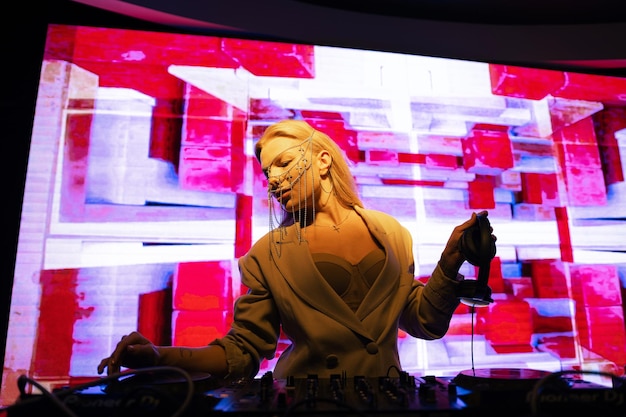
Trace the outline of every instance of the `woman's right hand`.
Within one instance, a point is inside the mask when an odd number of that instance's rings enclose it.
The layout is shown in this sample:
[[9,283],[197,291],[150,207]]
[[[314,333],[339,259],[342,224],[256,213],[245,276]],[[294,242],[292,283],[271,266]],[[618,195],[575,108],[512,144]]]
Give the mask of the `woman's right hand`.
[[158,365],[160,357],[159,351],[153,343],[138,332],[133,332],[128,335],[123,336],[110,356],[102,359],[97,369],[98,373],[102,374],[106,368],[108,375],[120,372],[120,367],[133,368],[143,368]]

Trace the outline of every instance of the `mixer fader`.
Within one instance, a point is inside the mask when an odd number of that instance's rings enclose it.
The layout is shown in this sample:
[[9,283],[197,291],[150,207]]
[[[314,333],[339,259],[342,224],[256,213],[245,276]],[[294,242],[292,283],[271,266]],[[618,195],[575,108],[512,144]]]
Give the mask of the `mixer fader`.
[[283,380],[275,379],[270,371],[260,378],[252,380],[244,380],[213,390],[208,394],[220,399],[213,410],[234,415],[261,415],[266,416],[299,414],[316,415],[330,415],[345,414],[364,415],[375,414],[380,416],[401,414],[416,416],[446,416],[466,408],[465,404],[457,397],[455,384],[430,376],[417,378],[402,372],[399,377],[379,377],[375,378],[360,376],[348,377],[342,374],[336,374],[328,378],[318,378],[315,374],[304,378],[287,378]]

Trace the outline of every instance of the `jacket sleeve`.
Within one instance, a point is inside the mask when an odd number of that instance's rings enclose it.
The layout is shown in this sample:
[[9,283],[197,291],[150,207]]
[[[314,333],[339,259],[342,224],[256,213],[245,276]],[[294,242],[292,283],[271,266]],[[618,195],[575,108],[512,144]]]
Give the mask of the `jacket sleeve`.
[[255,255],[250,253],[239,259],[239,266],[242,282],[248,289],[247,293],[240,296],[235,303],[233,321],[231,329],[224,337],[214,340],[210,345],[220,345],[225,349],[228,365],[228,371],[227,379],[247,377],[254,377],[259,371],[260,363],[263,358],[272,359],[275,353],[280,330],[280,325],[278,313],[274,300],[263,279],[262,268]]

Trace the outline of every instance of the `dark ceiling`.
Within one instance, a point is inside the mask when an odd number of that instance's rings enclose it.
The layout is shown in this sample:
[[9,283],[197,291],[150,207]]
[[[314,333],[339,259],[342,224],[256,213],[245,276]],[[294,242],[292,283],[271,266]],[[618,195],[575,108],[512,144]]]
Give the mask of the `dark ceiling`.
[[525,24],[575,24],[620,22],[623,18],[622,14],[616,13],[619,2],[611,0],[585,1],[577,0],[520,0],[516,2],[496,0],[364,0],[293,0],[326,7],[379,15],[444,21],[467,22],[486,24],[512,24],[516,25]]

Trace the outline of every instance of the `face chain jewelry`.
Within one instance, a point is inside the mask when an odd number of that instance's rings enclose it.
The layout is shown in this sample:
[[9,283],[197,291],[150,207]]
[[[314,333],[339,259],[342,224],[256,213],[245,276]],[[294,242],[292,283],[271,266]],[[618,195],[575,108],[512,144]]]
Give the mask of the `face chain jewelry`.
[[[269,229],[272,233],[278,229],[280,236],[277,242],[273,236],[270,240],[270,244],[275,244],[278,257],[281,254],[280,245],[286,233],[286,227],[283,227],[283,219],[279,219],[277,213],[274,196],[279,200],[285,191],[292,191],[294,186],[299,183],[299,194],[297,197],[298,206],[292,205],[290,210],[299,243],[303,241],[301,232],[302,222],[307,220],[308,196],[306,192],[309,179],[305,174],[311,166],[312,156],[313,152],[312,148],[313,131],[310,136],[299,144],[284,150],[274,158],[271,164],[264,169],[268,182]],[[282,170],[278,175],[270,175],[273,167],[282,155],[289,150],[298,148],[299,158],[290,161]],[[281,207],[281,212],[285,214],[285,208]],[[311,199],[315,200],[314,191]],[[294,201],[294,196],[290,196],[291,201]],[[314,203],[313,205],[313,215],[315,215]],[[286,181],[288,187],[283,187]],[[314,190],[314,186],[310,188]]]
[[[306,150],[312,150],[312,134],[311,136],[299,144],[286,149],[277,155],[270,164],[270,165],[265,168],[264,171],[268,180],[268,191],[274,193],[277,191],[284,191],[284,189],[272,188],[272,183],[276,183],[275,187],[280,187],[287,180],[290,190],[302,176],[311,166],[311,160],[306,158]],[[288,166],[282,167],[283,172],[278,175],[270,175],[272,171],[272,168],[283,155],[286,152],[299,146],[298,152],[300,153],[300,157],[296,159],[292,159],[288,164]],[[308,142],[306,147],[301,146],[306,142]]]

